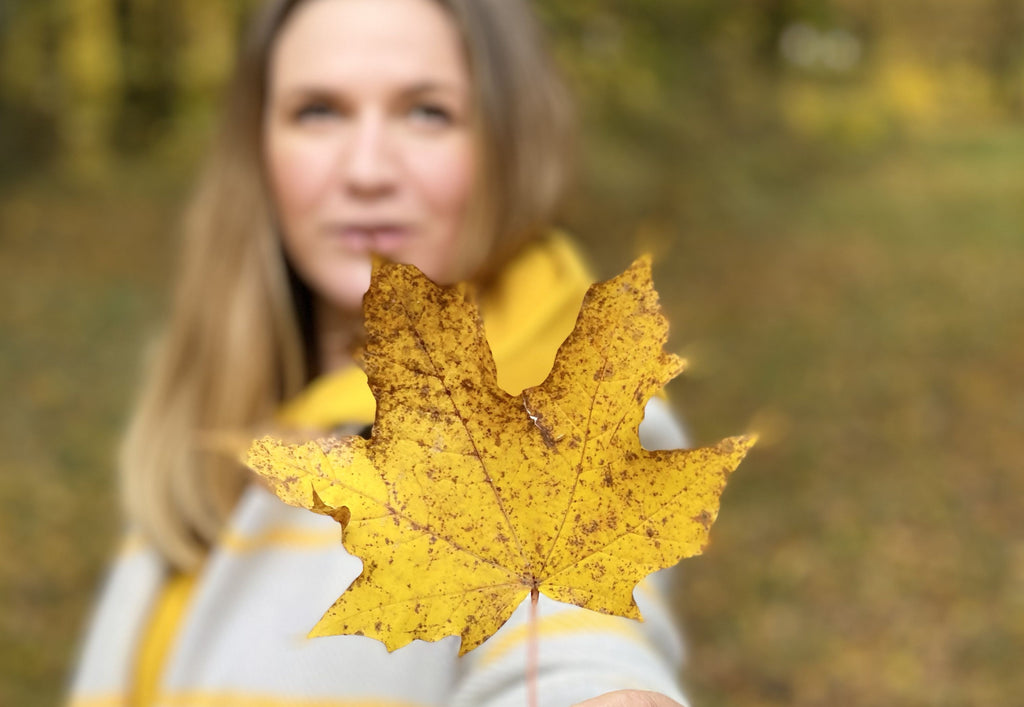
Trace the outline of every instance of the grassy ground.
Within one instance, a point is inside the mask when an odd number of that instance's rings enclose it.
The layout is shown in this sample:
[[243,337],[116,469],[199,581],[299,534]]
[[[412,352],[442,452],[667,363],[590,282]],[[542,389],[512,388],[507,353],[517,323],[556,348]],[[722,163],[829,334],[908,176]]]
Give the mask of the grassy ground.
[[167,221],[173,218],[165,186],[128,178],[111,190],[67,189],[42,181],[18,185],[0,199],[0,360],[0,384],[6,401],[0,413],[0,444],[4,450],[0,480],[0,663],[0,705],[56,705],[86,612],[118,532],[113,463],[115,441],[130,401],[142,344],[158,310],[168,253]]
[[726,205],[691,241],[663,279],[696,369],[675,394],[702,442],[748,427],[764,432],[764,443],[732,480],[708,555],[687,565],[684,595],[679,598],[692,643],[690,682],[700,705],[1001,705],[1013,703],[1024,687],[1024,530],[1018,506],[1024,486],[1020,462],[1024,439],[1024,134],[1007,133],[948,139],[896,149],[860,165],[781,184],[771,172],[722,197]]
[[[821,163],[811,153],[770,148],[721,155],[703,175],[672,187],[673,214],[646,225],[637,239],[659,250],[656,279],[674,323],[673,345],[690,357],[693,369],[669,389],[699,443],[755,428],[764,439],[728,487],[707,555],[686,563],[679,601],[691,647],[687,682],[698,705],[1007,705],[1024,693],[1024,527],[1019,520],[1024,440],[1024,131],[994,131],[987,134],[915,141],[860,159]],[[31,707],[56,703],[87,608],[118,530],[112,471],[113,446],[131,394],[140,348],[162,304],[173,222],[184,180],[157,178],[135,167],[102,189],[67,188],[39,179],[9,188],[0,199],[0,380],[7,402],[0,413],[0,539],[0,704]],[[606,274],[622,268],[633,247],[613,231],[620,223],[599,207],[574,216]]]

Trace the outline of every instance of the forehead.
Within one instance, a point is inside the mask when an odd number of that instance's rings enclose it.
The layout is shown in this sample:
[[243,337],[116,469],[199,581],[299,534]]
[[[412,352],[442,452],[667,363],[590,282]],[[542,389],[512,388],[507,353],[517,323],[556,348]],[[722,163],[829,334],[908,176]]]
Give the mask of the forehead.
[[468,74],[458,33],[451,19],[440,5],[432,0],[306,0],[293,11],[278,34],[270,56],[269,74],[272,85],[280,89],[296,85],[334,85],[340,83],[362,85],[385,85],[391,83],[435,82],[463,87],[468,85]]

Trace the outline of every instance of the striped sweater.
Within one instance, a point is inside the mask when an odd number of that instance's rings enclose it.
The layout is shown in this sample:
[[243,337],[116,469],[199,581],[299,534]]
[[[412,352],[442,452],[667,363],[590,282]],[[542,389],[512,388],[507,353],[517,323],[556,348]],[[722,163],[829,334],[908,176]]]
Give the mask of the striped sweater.
[[[254,484],[245,493],[223,538],[204,566],[165,669],[156,702],[159,707],[514,707],[526,704],[524,676],[527,607],[523,605],[501,629],[478,649],[458,659],[458,638],[447,638],[435,643],[415,642],[390,654],[374,639],[352,635],[306,639],[307,632],[361,569],[361,563],[340,546],[338,525],[331,519],[288,506]],[[562,707],[614,689],[639,688],[655,690],[682,700],[675,676],[683,658],[680,642],[660,593],[663,573],[643,582],[635,595],[646,622],[601,615],[541,598],[538,690],[542,706]],[[157,553],[137,540],[128,540],[109,576],[72,687],[71,707],[128,707],[137,643],[167,571]],[[678,432],[663,402],[654,400],[642,428],[647,448],[678,446]]]

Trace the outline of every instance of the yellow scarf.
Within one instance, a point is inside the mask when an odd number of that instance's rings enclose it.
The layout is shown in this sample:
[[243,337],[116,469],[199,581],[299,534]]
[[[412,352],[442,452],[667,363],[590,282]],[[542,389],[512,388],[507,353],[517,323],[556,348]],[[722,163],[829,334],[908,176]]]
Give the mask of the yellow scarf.
[[[498,279],[481,300],[480,305],[486,334],[495,359],[499,386],[513,394],[542,382],[552,366],[557,349],[572,330],[584,295],[592,279],[576,249],[564,236],[554,234],[532,244],[503,269]],[[314,381],[300,394],[284,405],[277,417],[283,427],[327,430],[343,424],[367,424],[373,423],[376,405],[363,371],[354,365],[323,376]]]

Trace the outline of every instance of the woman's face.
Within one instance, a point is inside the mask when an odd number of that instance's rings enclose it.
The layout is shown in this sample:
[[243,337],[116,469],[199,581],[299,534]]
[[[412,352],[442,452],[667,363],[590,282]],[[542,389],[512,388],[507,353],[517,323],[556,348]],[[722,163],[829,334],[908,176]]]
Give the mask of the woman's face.
[[307,0],[294,11],[280,32],[270,55],[264,129],[266,166],[286,253],[298,273],[322,304],[344,313],[358,312],[369,284],[372,254],[415,265],[436,282],[449,283],[469,278],[482,265],[489,244],[480,238],[470,239],[463,226],[477,163],[469,73],[456,29],[444,11],[433,0]]

